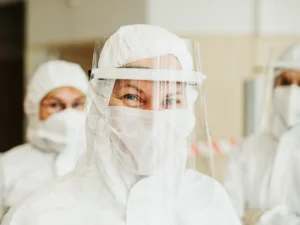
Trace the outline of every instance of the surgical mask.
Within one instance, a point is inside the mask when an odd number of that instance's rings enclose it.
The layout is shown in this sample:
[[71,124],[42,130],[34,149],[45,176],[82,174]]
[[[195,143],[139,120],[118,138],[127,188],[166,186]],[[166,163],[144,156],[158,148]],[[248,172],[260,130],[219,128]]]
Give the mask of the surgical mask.
[[182,147],[182,143],[185,142],[192,130],[195,124],[195,120],[192,111],[183,109],[155,111],[138,109],[126,107],[113,106],[109,108],[110,117],[109,122],[111,131],[110,136],[113,148],[117,155],[119,160],[127,170],[137,175],[150,175],[155,174],[162,170],[169,163],[168,160],[173,160],[177,157],[181,157],[184,161],[186,157],[186,149]]
[[33,145],[42,150],[52,152],[61,153],[65,151],[71,147],[75,149],[72,151],[83,151],[85,147],[85,122],[86,118],[85,113],[77,110],[72,109],[69,109],[56,113],[52,115],[44,121],[38,121],[38,123],[29,126],[28,135],[29,142]]
[[274,91],[274,108],[275,112],[288,127],[292,127],[299,123],[300,121],[300,87],[299,87],[295,85],[290,85],[292,86],[284,87],[276,87]]

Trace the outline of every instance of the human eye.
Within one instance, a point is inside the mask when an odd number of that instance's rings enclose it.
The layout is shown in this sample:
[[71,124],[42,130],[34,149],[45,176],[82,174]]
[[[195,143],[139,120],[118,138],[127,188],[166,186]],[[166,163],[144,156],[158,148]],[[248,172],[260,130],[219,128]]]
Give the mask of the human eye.
[[63,105],[61,103],[57,102],[53,102],[49,104],[50,107],[54,109],[59,109],[63,108]]
[[287,86],[291,85],[292,81],[291,83],[291,80],[286,77],[283,77],[281,80],[281,85],[283,86]]
[[164,101],[163,105],[166,106],[163,108],[172,108],[177,107],[181,105],[181,101],[180,99],[172,98],[168,98]]
[[83,109],[85,104],[85,101],[77,101],[72,104],[72,108],[77,109]]
[[131,94],[127,94],[122,97],[122,98],[129,101],[139,101],[140,98],[138,96]]
[[141,106],[145,104],[145,102],[139,95],[133,94],[126,94],[121,97],[121,98],[124,104],[128,106],[129,107],[143,107]]

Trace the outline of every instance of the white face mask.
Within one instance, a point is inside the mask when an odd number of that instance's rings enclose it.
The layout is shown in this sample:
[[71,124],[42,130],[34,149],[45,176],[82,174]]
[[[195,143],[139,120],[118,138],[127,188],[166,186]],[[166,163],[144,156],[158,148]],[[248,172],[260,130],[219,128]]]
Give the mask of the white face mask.
[[143,110],[126,107],[116,107],[109,107],[110,119],[109,123],[111,127],[110,138],[114,149],[120,161],[126,169],[127,169],[132,173],[139,175],[149,175],[154,174],[162,170],[169,160],[174,160],[174,157],[181,157],[185,161],[186,149],[182,148],[182,144],[191,132],[195,124],[195,120],[192,111],[179,109],[175,110],[152,111],[148,110]]
[[28,138],[30,143],[41,149],[45,151],[51,151],[61,153],[72,147],[77,151],[83,151],[85,147],[85,123],[86,117],[85,113],[77,110],[71,109],[66,109],[66,110],[56,113],[52,115],[44,121],[39,121],[35,124],[30,124],[28,130]]
[[275,112],[281,119],[285,124],[288,128],[294,126],[300,122],[300,87],[299,87],[295,85],[290,85],[292,86],[284,87],[276,87],[274,91],[274,108]]

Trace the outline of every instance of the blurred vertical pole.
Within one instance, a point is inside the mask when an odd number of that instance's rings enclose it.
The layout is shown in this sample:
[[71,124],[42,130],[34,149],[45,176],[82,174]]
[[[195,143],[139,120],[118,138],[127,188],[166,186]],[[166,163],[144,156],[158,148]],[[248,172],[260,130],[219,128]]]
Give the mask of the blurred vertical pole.
[[6,151],[13,147],[22,143],[23,141],[23,94],[24,92],[23,87],[24,59],[23,61],[24,45],[24,1],[8,1],[0,2],[0,80],[0,96],[1,100],[0,119],[0,152]]

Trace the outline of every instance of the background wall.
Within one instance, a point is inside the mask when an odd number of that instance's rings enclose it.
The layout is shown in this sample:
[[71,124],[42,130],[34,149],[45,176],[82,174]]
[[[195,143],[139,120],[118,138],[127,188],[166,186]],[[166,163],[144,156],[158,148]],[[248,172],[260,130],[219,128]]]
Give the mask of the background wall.
[[251,34],[254,28],[254,0],[225,0],[187,0],[183,1],[179,0],[166,0],[162,1],[158,0],[149,0],[147,7],[147,22],[151,24],[160,25],[169,29],[174,32],[178,33],[201,34],[228,35],[237,34],[237,35],[244,34]]
[[258,21],[259,23],[257,29],[260,34],[265,34],[269,35],[269,34],[282,36],[295,35],[300,35],[300,26],[299,22],[300,16],[299,12],[300,6],[300,2],[297,0],[263,0],[257,1],[258,7]]
[[27,32],[27,43],[36,45],[37,44],[70,43],[70,41],[89,41],[109,34],[116,30],[119,26],[134,23],[146,23],[145,15],[146,13],[145,0],[128,0],[124,1],[116,0],[47,0],[27,0],[27,19],[28,23]]
[[58,57],[79,62],[87,69],[91,67],[92,47],[94,40],[108,35],[122,25],[136,23],[145,23],[163,26],[181,36],[200,40],[203,69],[208,78],[205,85],[210,125],[214,139],[228,138],[232,137],[239,138],[244,135],[245,111],[244,82],[259,73],[264,73],[271,58],[275,58],[288,46],[300,40],[300,13],[300,2],[296,0],[187,0],[141,0],[137,1],[131,0],[122,1],[114,0],[27,0],[27,54],[26,73],[28,78],[40,62],[52,57]]

